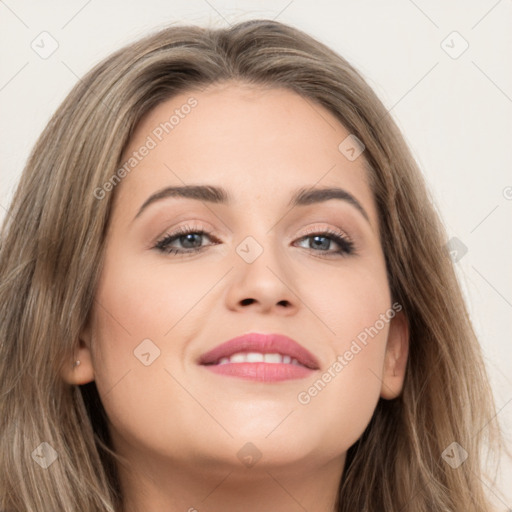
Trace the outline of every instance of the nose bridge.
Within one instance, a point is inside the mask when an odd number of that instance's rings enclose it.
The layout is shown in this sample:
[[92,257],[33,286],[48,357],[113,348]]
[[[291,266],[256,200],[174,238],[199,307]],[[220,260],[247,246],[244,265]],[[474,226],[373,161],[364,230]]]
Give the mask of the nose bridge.
[[228,297],[232,307],[237,307],[241,305],[257,303],[260,307],[265,309],[280,305],[291,305],[295,304],[294,294],[291,290],[294,284],[289,282],[290,278],[286,270],[287,266],[286,255],[275,229],[266,222],[259,221],[251,223],[251,227],[245,231],[245,235],[235,248],[236,256],[236,270],[232,273],[230,290]]
[[235,235],[239,240],[235,247],[235,251],[244,263],[251,265],[263,256],[263,260],[275,260],[279,258],[279,248],[280,242],[278,233],[279,229],[279,223],[275,217],[275,213],[267,209],[265,202],[257,196],[249,201],[242,202],[237,220],[234,227],[236,231]]

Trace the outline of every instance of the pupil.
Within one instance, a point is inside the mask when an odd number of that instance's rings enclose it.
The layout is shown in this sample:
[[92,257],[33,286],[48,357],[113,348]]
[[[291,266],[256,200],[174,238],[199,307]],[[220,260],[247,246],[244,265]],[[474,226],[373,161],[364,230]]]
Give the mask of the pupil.
[[[195,233],[189,233],[191,234],[187,234],[182,237],[182,242],[185,247],[187,247],[187,243],[188,242],[192,242],[192,246],[194,241],[193,238],[193,237],[198,236],[202,236]],[[183,243],[183,238],[185,241],[185,243]],[[188,247],[189,248],[195,248],[193,247]]]
[[[319,240],[324,239],[324,243],[320,243],[319,245],[327,250],[329,242],[326,238],[327,237],[319,236],[314,236],[313,239],[315,243]],[[318,248],[318,245],[317,246]]]

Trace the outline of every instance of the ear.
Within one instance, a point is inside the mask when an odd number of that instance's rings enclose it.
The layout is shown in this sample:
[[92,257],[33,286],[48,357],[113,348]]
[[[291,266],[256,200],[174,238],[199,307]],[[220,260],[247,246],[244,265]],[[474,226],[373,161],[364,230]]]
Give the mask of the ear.
[[407,318],[403,311],[399,311],[391,320],[388,335],[382,379],[381,397],[388,400],[398,397],[402,390],[404,380],[409,348],[409,328]]
[[94,380],[94,371],[92,361],[92,356],[90,346],[90,336],[88,331],[84,329],[83,336],[81,334],[78,344],[78,348],[74,353],[72,360],[66,360],[61,370],[61,375],[65,382],[74,385],[79,385],[86,384]]

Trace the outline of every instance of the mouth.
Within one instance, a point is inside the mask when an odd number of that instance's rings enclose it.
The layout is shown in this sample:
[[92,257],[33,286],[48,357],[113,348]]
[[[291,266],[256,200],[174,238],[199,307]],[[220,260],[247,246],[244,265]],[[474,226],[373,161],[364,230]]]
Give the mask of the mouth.
[[315,356],[293,339],[279,334],[271,334],[249,333],[232,339],[223,343],[201,356],[198,361],[199,365],[216,374],[265,382],[273,382],[277,381],[304,378],[310,376],[314,371],[319,369],[319,365]]

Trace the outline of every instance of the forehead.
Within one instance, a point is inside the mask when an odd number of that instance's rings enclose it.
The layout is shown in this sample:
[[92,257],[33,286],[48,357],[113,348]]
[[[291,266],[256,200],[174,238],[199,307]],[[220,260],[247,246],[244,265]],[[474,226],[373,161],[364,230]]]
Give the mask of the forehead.
[[[354,160],[349,159],[339,147],[351,134],[331,112],[313,101],[285,88],[265,88],[248,84],[224,83],[212,85],[201,91],[193,90],[179,94],[160,104],[145,116],[139,124],[122,158],[124,164],[138,152],[136,164],[122,181],[117,192],[127,207],[134,211],[151,194],[160,188],[171,185],[198,184],[220,185],[231,191],[234,201],[248,205],[272,198],[273,203],[288,202],[291,191],[305,186],[316,187],[341,186],[359,199],[375,222],[375,211],[363,154]],[[145,146],[151,149],[141,151]]]

